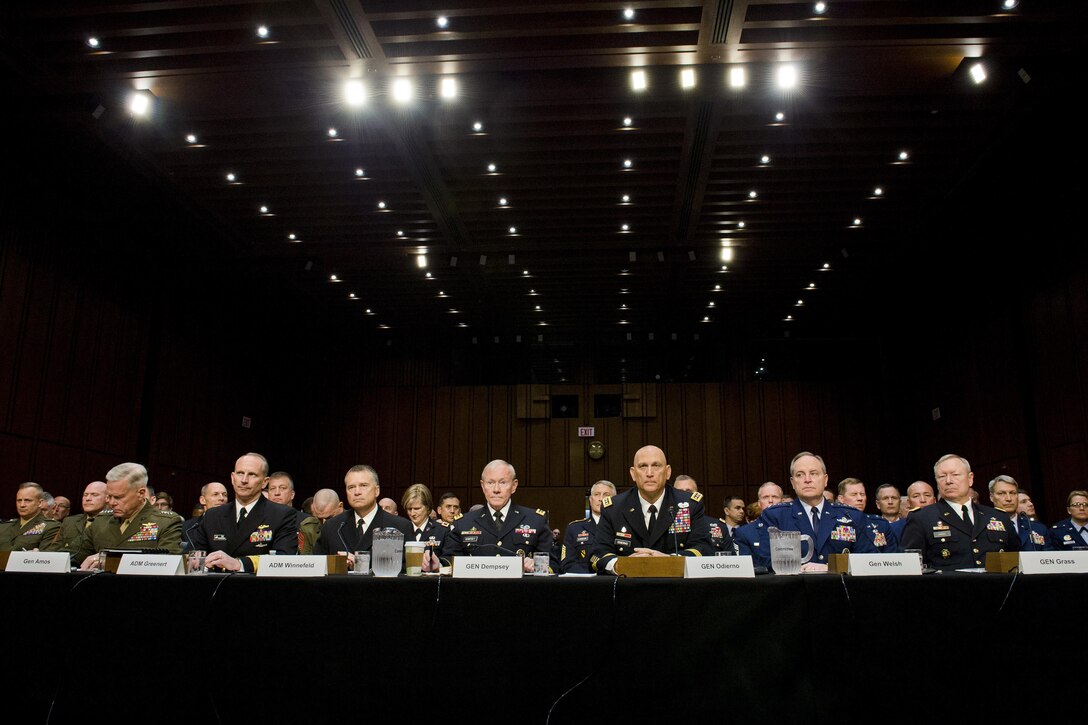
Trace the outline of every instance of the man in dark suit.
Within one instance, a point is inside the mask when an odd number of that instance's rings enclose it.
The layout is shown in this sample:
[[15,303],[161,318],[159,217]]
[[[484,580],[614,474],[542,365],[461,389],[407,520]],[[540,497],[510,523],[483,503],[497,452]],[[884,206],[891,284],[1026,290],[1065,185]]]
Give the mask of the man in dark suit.
[[612,572],[620,556],[665,556],[674,555],[697,556],[714,554],[708,523],[704,514],[701,494],[680,491],[668,485],[671,469],[662,450],[655,446],[646,446],[637,450],[629,473],[636,486],[615,497],[606,498],[603,503],[601,517],[591,550],[590,563],[593,570],[602,574]]
[[589,563],[589,553],[599,522],[604,498],[616,496],[616,487],[608,480],[599,480],[592,486],[589,497],[590,509],[590,517],[571,522],[565,531],[559,557],[559,572],[564,573],[592,573]]
[[193,549],[208,552],[205,563],[208,568],[251,573],[255,571],[258,557],[273,551],[284,554],[297,554],[298,546],[296,513],[294,509],[268,500],[261,495],[268,480],[268,463],[263,455],[248,452],[237,460],[231,480],[235,495],[233,502],[207,510],[196,527],[189,532]]
[[357,465],[350,468],[345,477],[345,500],[350,508],[342,513],[327,520],[323,525],[315,547],[315,554],[333,554],[344,551],[353,559],[354,552],[371,551],[374,531],[389,527],[397,529],[404,535],[405,541],[414,540],[410,523],[406,519],[392,515],[377,506],[380,487],[376,470],[368,465]]
[[852,507],[827,500],[824,494],[829,477],[823,459],[817,455],[806,451],[797,454],[790,463],[790,477],[796,498],[792,501],[775,505],[764,510],[760,519],[767,529],[775,527],[783,531],[799,531],[812,537],[814,542],[814,552],[810,561],[803,565],[802,571],[826,571],[829,556],[834,553],[875,553],[873,541],[869,534],[864,514]]
[[1032,522],[1026,514],[1018,513],[1019,497],[1019,485],[1010,475],[999,475],[989,482],[988,486],[990,498],[994,508],[1004,512],[1008,515],[1019,538],[1021,551],[1041,551],[1049,549],[1048,533],[1046,527],[1042,523]]
[[1088,493],[1084,490],[1072,490],[1067,498],[1067,508],[1070,518],[1061,521],[1052,526],[1049,532],[1051,548],[1057,551],[1068,551],[1088,547]]
[[518,486],[515,469],[507,462],[497,458],[486,465],[481,475],[481,487],[488,505],[455,519],[443,543],[442,558],[448,561],[450,557],[466,555],[473,556],[519,555],[524,557],[523,566],[526,572],[533,572],[533,552],[551,552],[554,541],[543,510],[524,508],[515,504],[512,497]]
[[922,551],[926,566],[939,570],[976,569],[984,567],[986,553],[993,551],[1020,551],[1020,541],[1007,514],[1001,511],[973,502],[970,495],[973,477],[968,461],[956,454],[948,454],[939,459],[933,470],[941,498],[936,504],[913,511],[906,520],[901,546],[904,550],[917,549]]

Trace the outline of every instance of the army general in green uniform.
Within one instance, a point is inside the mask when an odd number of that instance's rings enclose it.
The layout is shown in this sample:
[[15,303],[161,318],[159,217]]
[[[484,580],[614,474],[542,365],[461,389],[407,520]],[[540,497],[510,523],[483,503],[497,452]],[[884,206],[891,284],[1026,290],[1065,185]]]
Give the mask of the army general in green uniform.
[[31,482],[20,484],[17,492],[16,507],[19,518],[0,525],[0,551],[19,551],[40,549],[53,542],[60,527],[60,522],[47,519],[41,511],[40,503],[43,490],[39,484]]
[[73,562],[81,562],[80,568],[86,570],[97,568],[97,552],[106,549],[154,549],[173,554],[181,554],[182,520],[177,515],[160,511],[146,501],[146,489],[148,477],[146,468],[138,463],[123,463],[110,470],[106,475],[107,505],[112,508],[113,515],[109,517],[99,516],[84,531],[78,545],[73,551]]
[[60,532],[52,543],[42,547],[42,551],[71,552],[78,546],[84,531],[105,508],[106,504],[106,483],[101,481],[93,481],[86,486],[82,498],[82,514],[66,516],[61,523]]

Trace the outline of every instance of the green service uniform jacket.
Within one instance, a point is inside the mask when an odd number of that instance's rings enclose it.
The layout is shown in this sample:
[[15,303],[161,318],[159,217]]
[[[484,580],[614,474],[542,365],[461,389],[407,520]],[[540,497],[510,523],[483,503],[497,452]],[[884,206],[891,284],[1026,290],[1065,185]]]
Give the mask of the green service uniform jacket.
[[90,526],[85,529],[79,542],[72,550],[74,566],[81,564],[87,556],[105,549],[157,549],[170,554],[181,554],[182,519],[174,513],[161,512],[146,502],[122,535],[120,528],[123,521],[112,516],[97,516]]
[[40,512],[22,527],[18,518],[0,525],[0,551],[15,551],[43,549],[54,541],[61,526],[60,522],[47,519]]
[[[72,552],[77,548],[86,526],[87,514],[83,513],[76,515],[70,515],[61,522],[59,533],[53,542],[40,548],[44,551],[65,552]],[[108,517],[109,513],[102,516]]]

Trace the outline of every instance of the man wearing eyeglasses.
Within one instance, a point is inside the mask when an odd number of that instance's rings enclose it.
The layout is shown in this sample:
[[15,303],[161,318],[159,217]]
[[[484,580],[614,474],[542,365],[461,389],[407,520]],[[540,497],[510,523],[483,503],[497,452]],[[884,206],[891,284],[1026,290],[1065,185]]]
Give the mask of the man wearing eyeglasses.
[[1071,517],[1052,526],[1049,532],[1052,550],[1067,551],[1083,548],[1088,548],[1088,491],[1082,490],[1072,490],[1067,498],[1067,511]]
[[533,552],[546,552],[550,554],[553,544],[552,534],[543,510],[526,508],[513,503],[512,497],[519,486],[514,467],[504,460],[496,459],[486,465],[481,474],[481,487],[488,505],[455,518],[443,542],[442,558],[447,561],[454,556],[524,556],[523,567],[526,572],[533,572]]
[[1009,517],[1005,512],[976,503],[971,497],[973,477],[968,460],[954,454],[947,454],[939,459],[933,468],[941,499],[937,503],[912,512],[904,525],[901,549],[921,549],[926,565],[938,570],[981,569],[985,564],[985,557],[988,552],[1020,551],[1020,540]]

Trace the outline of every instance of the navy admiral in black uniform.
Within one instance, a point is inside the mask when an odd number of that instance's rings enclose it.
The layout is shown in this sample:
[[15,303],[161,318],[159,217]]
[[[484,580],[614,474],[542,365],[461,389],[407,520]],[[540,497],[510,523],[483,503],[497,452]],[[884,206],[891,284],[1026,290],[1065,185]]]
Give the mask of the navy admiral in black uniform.
[[207,551],[206,567],[254,573],[258,556],[274,551],[284,554],[296,554],[298,549],[297,521],[294,509],[269,501],[261,495],[268,480],[268,463],[263,455],[248,452],[237,460],[231,478],[235,496],[235,501],[205,511],[199,524],[188,533],[193,549]]
[[806,451],[797,454],[790,463],[790,478],[796,497],[794,501],[771,506],[763,511],[760,519],[768,529],[773,526],[783,531],[799,531],[812,537],[814,542],[814,553],[809,562],[803,565],[802,571],[827,571],[828,556],[833,553],[874,553],[875,549],[867,527],[864,514],[852,507],[829,501],[823,496],[829,479],[822,457]]
[[433,507],[431,494],[428,488],[422,484],[413,484],[407,489],[402,497],[401,504],[412,526],[411,536],[406,540],[413,541],[422,541],[436,547],[436,553],[441,551],[441,547],[450,526],[442,519],[432,519],[430,515]]
[[404,518],[390,514],[377,505],[380,487],[376,470],[367,465],[357,465],[350,468],[345,476],[345,500],[350,508],[327,520],[323,525],[315,547],[315,554],[332,554],[344,551],[352,560],[354,551],[371,551],[374,531],[384,528],[395,528],[403,534],[405,541],[413,540],[411,524]]
[[999,475],[989,482],[988,487],[991,501],[996,509],[1004,512],[1008,515],[1019,538],[1021,551],[1042,551],[1050,549],[1047,528],[1039,522],[1032,522],[1025,513],[1018,513],[1019,501],[1019,485],[1010,475]]
[[502,556],[519,555],[525,557],[523,565],[526,572],[533,572],[533,552],[547,552],[550,556],[553,545],[552,535],[543,510],[520,507],[511,500],[519,484],[513,466],[504,460],[497,459],[487,464],[481,475],[481,487],[488,505],[455,519],[443,542],[442,557],[448,562],[450,557],[466,555],[473,556]]
[[1061,551],[1069,551],[1079,548],[1088,547],[1088,492],[1081,490],[1072,490],[1067,499],[1067,510],[1071,517],[1055,524],[1049,531],[1050,546],[1052,550]]
[[970,494],[973,477],[968,461],[954,454],[948,454],[939,459],[934,469],[941,500],[935,504],[913,511],[906,520],[901,544],[903,549],[922,549],[925,565],[940,570],[973,569],[984,567],[986,552],[1020,551],[1020,541],[1007,514],[998,510],[972,502]]
[[571,522],[565,531],[559,559],[559,572],[564,573],[592,573],[589,562],[590,550],[601,514],[603,499],[616,495],[616,487],[608,480],[599,480],[592,486],[589,497],[590,513],[589,517]]
[[714,549],[711,543],[708,522],[704,514],[701,494],[679,491],[668,485],[671,469],[662,450],[654,446],[645,446],[636,452],[630,474],[636,487],[603,502],[601,517],[590,555],[590,568],[599,573],[612,573],[619,556],[714,555]]

